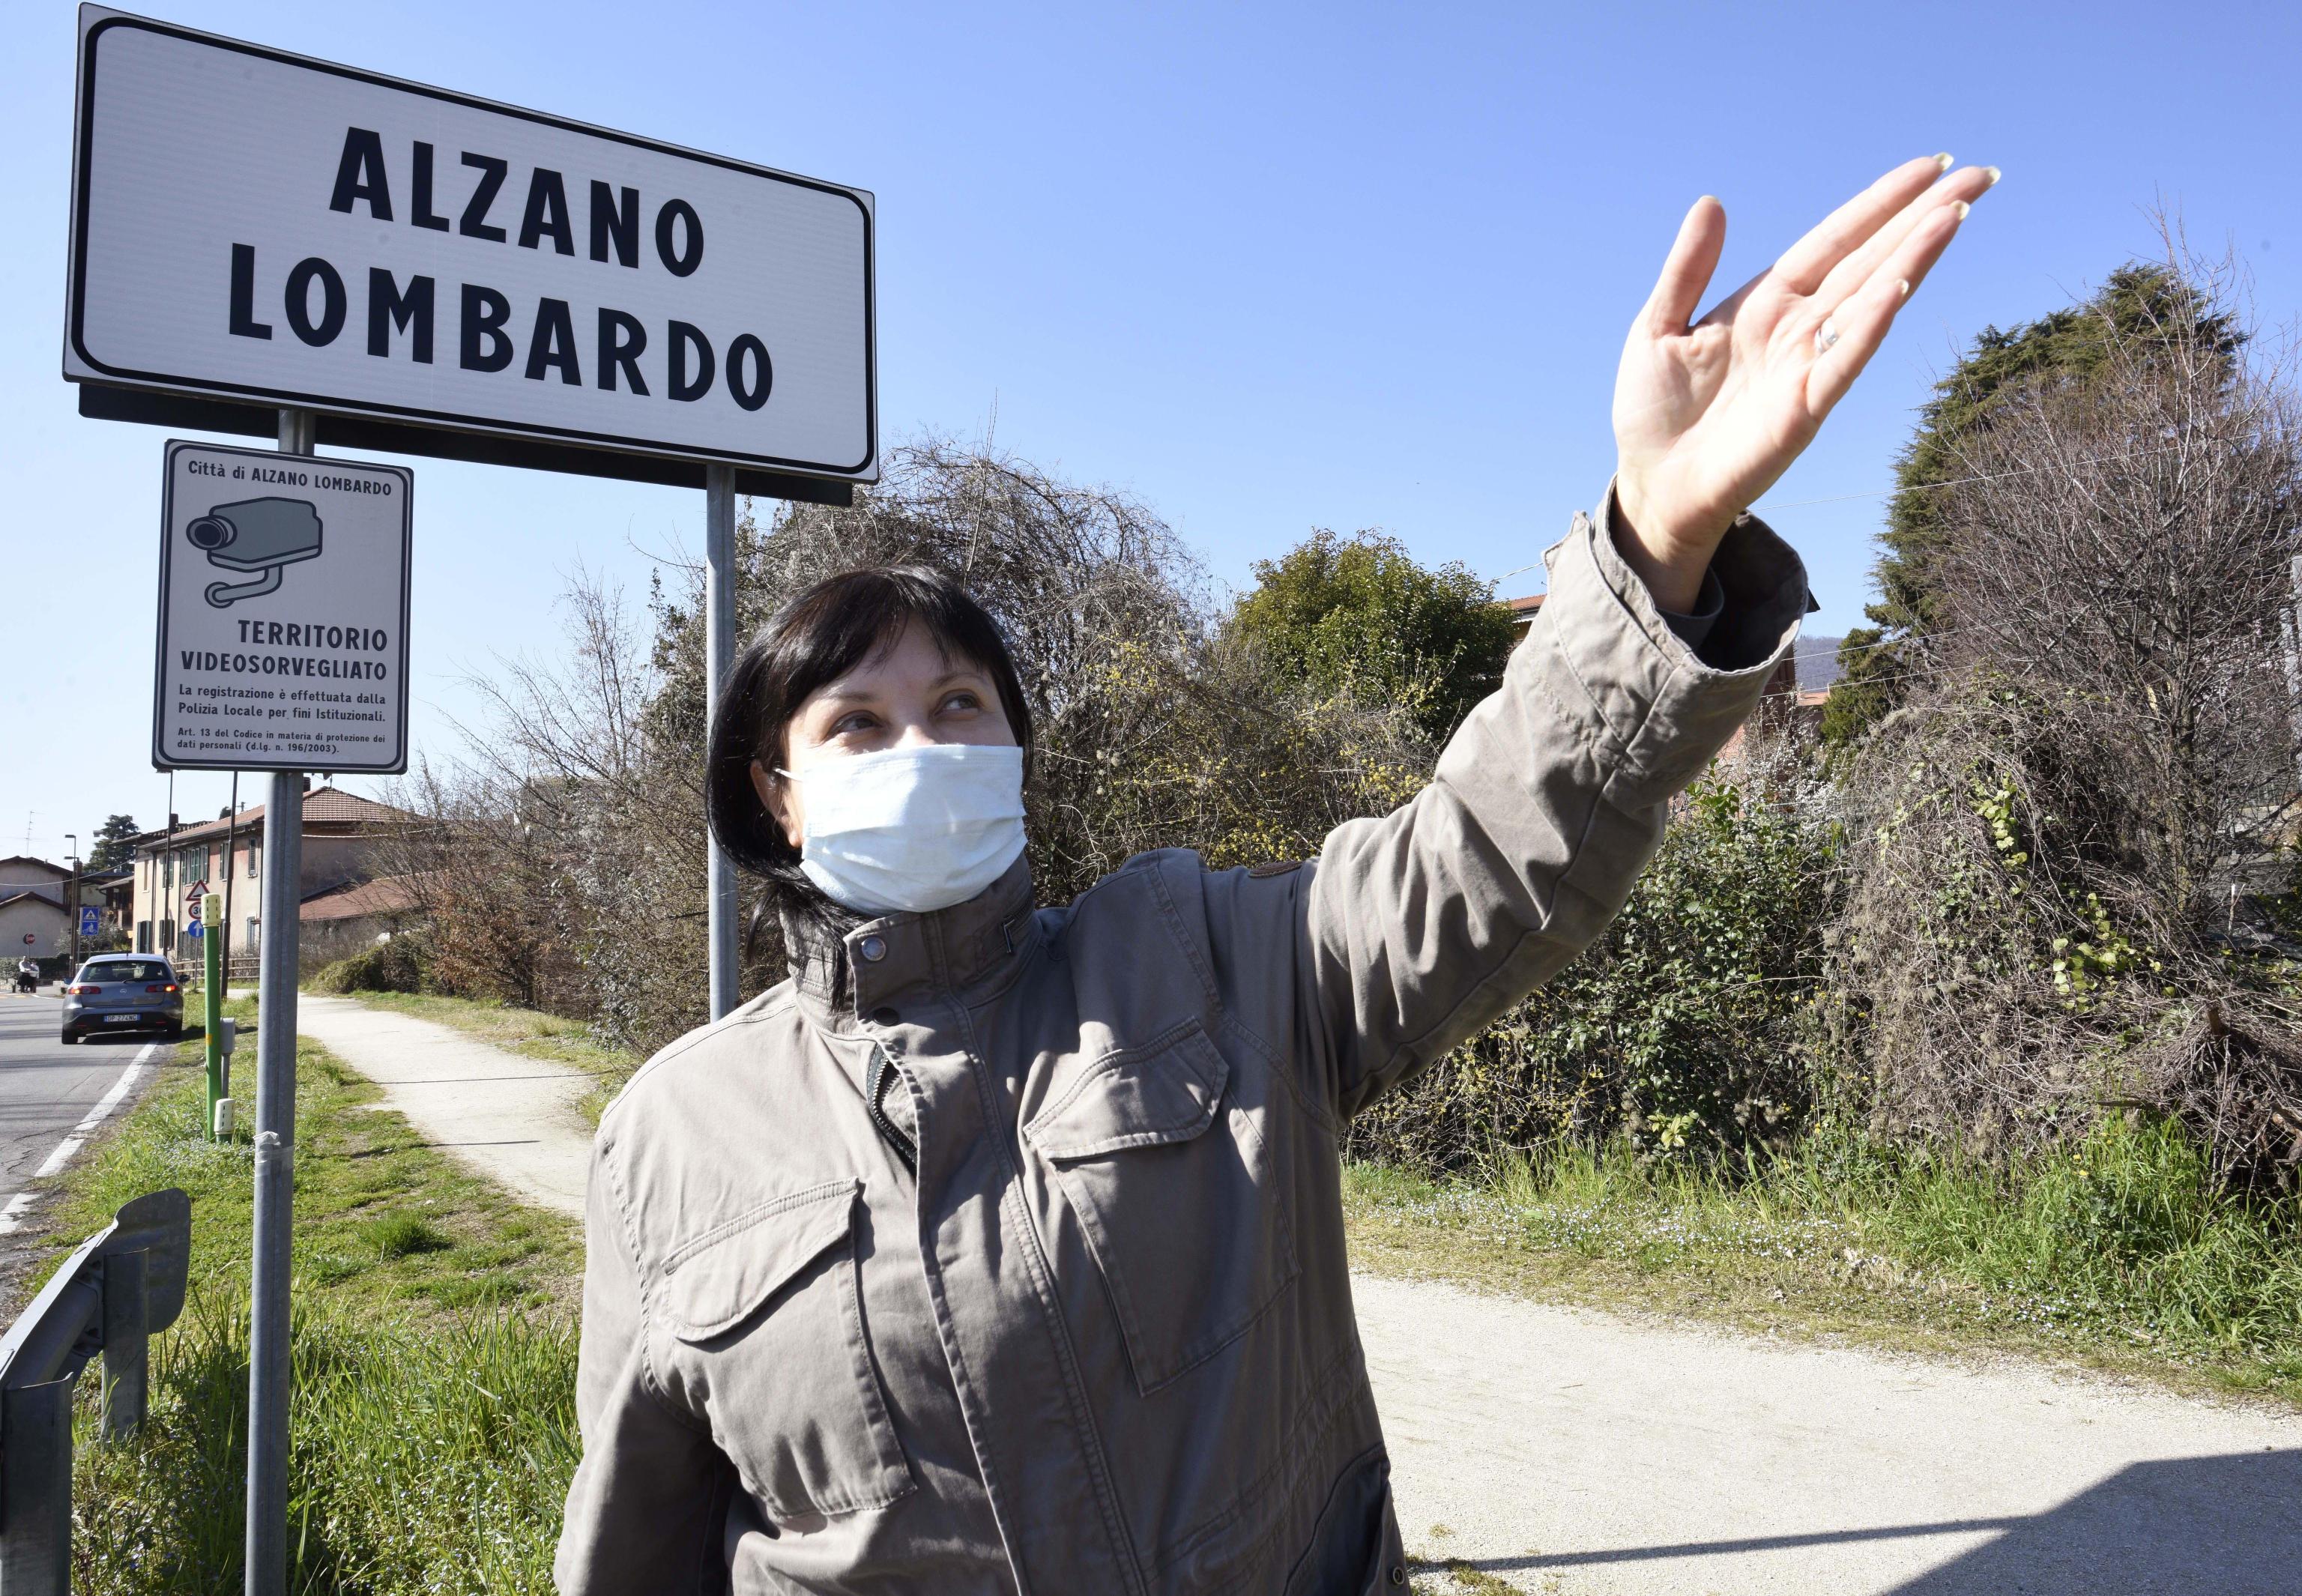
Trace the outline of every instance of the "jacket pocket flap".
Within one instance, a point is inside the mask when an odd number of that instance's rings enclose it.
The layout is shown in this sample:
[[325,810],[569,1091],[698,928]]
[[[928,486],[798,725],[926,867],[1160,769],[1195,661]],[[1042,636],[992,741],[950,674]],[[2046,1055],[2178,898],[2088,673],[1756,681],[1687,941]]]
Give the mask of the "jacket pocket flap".
[[733,1219],[682,1247],[666,1263],[664,1284],[666,1315],[672,1330],[682,1340],[701,1341],[720,1335],[748,1317],[828,1249],[849,1237],[860,1180],[849,1179],[790,1194]]
[[1144,1046],[1117,1051],[1095,1061],[1066,1090],[1024,1127],[1024,1134],[1045,1157],[1059,1161],[1088,1158],[1128,1148],[1189,1141],[1205,1132],[1216,1114],[1229,1068],[1196,1019]]

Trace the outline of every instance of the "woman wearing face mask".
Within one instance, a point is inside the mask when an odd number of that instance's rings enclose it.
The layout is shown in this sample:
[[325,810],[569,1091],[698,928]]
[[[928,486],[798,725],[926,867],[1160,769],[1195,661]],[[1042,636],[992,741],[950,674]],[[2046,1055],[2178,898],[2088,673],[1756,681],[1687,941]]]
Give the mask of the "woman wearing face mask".
[[1659,837],[1666,805],[1744,718],[1811,602],[1796,555],[1744,510],[1796,458],[1995,173],[1938,159],[1897,167],[1693,326],[1724,236],[1717,201],[1695,206],[1627,342],[1614,401],[1618,469],[1600,509],[1548,552],[1549,598],[1495,694],[1466,718],[1424,792],[1391,816],[1346,823],[1304,864],[1213,872],[1188,852],[1142,855],[1069,905],[1037,905],[1022,848],[1030,718],[998,630],[950,580],[914,569],[854,571],[802,594],[741,657],[717,712],[709,777],[714,833],[777,896],[794,956],[793,979],[652,1059],[601,1121],[590,1187],[579,1406],[585,1454],[569,1495],[557,1574],[564,1592],[1376,1592],[1406,1585],[1382,1441],[1356,1338],[1340,1215],[1338,1138],[1348,1117],[1491,1019],[1570,959],[1616,912]]

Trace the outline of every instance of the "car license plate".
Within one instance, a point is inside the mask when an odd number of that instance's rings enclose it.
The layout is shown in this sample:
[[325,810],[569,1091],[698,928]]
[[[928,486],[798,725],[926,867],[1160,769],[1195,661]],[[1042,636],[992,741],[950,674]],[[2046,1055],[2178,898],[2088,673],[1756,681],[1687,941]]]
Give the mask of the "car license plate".
[[115,1013],[105,1017],[106,1024],[132,1023],[141,1017],[133,1013]]

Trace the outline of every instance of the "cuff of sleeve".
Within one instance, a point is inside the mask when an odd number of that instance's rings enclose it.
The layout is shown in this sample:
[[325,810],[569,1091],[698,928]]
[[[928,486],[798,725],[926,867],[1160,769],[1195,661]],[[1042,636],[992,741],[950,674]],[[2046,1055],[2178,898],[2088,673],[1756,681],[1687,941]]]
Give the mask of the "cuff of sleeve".
[[1701,656],[1705,643],[1715,628],[1725,609],[1724,589],[1714,572],[1706,567],[1693,614],[1682,614],[1666,609],[1659,611],[1669,628],[1688,648]]
[[1797,554],[1762,521],[1746,514],[1736,520],[1714,555],[1709,575],[1719,584],[1720,607],[1701,655],[1676,633],[1614,542],[1614,492],[1610,482],[1600,519],[1580,515],[1569,536],[1547,552],[1548,593],[1537,629],[1621,752],[1626,777],[1676,789],[1694,778],[1751,712],[1777,666],[1790,653],[1810,602],[1806,571]]

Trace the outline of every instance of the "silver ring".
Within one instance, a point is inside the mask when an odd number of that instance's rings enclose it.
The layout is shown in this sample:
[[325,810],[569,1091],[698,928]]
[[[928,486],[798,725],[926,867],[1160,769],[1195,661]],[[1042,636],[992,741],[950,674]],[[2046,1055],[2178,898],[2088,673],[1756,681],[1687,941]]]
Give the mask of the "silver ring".
[[1840,340],[1840,335],[1831,322],[1827,320],[1817,331],[1814,336],[1816,352],[1819,355],[1827,352]]

